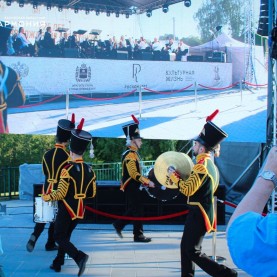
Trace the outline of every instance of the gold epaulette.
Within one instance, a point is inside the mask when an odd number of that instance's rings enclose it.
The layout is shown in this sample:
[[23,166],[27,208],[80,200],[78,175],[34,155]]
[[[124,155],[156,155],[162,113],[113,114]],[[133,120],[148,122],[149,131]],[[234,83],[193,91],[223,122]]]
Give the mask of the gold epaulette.
[[70,177],[69,173],[67,169],[62,169],[60,177],[63,178],[69,178]]
[[130,151],[126,156],[125,159],[132,160],[137,160],[137,154],[134,152]]
[[208,171],[206,167],[202,164],[196,164],[193,168],[193,170],[195,173],[206,174],[208,173]]

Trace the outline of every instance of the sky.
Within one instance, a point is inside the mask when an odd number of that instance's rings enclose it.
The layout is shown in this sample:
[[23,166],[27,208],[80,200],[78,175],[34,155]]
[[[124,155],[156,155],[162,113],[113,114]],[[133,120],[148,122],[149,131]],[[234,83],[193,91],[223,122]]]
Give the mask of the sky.
[[[0,1],[0,13],[2,21],[14,22],[13,26],[25,25],[25,30],[30,32],[31,40],[39,29],[38,24],[52,26],[54,30],[59,26],[66,27],[72,32],[81,29],[86,30],[97,29],[101,30],[101,39],[105,40],[113,36],[119,38],[122,34],[127,38],[138,38],[142,36],[150,40],[161,35],[168,34],[174,34],[178,38],[193,36],[199,36],[197,28],[197,22],[192,18],[206,0],[192,0],[192,4],[189,8],[184,6],[184,1],[170,6],[168,13],[163,13],[161,9],[154,10],[150,18],[143,14],[130,16],[127,20],[123,14],[117,19],[113,13],[109,18],[104,13],[97,16],[92,12],[87,16],[84,11],[80,11],[76,15],[73,10],[64,10],[60,13],[55,7],[48,11],[45,6],[41,6],[35,11],[31,5],[25,5],[24,8],[19,8],[17,3],[13,2],[9,8],[4,1]],[[255,16],[259,15],[260,0],[252,0],[253,2]]]

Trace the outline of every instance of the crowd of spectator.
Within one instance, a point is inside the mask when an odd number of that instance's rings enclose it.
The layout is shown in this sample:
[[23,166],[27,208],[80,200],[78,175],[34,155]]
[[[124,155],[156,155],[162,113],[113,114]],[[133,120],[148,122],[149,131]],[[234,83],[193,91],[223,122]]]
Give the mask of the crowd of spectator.
[[17,30],[12,30],[10,37],[7,43],[7,51],[4,55],[27,56],[54,57],[98,58],[99,59],[118,59],[141,60],[174,60],[181,61],[183,56],[185,56],[188,52],[188,47],[182,40],[176,41],[172,38],[170,38],[166,41],[161,41],[157,38],[154,38],[153,41],[149,41],[142,37],[139,39],[126,38],[122,35],[118,40],[115,36],[106,40],[101,40],[98,36],[83,38],[83,35],[78,33],[77,31],[72,33],[71,35],[66,32],[61,32],[58,39],[54,37],[51,27],[47,27],[44,33],[42,29],[37,32],[33,45],[28,39],[24,27],[21,27]]

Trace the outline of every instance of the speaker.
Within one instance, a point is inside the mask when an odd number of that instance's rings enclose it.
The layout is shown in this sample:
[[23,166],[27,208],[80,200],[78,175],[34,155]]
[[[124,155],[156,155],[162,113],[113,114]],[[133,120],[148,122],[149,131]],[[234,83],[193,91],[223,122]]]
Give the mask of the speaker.
[[38,56],[39,55],[41,57],[62,57],[62,53],[60,49],[56,48],[49,49],[47,48],[39,48]]
[[226,62],[226,59],[223,55],[222,57],[208,57],[206,61],[209,62],[218,62],[222,63]]
[[154,56],[152,52],[144,52],[144,50],[141,54],[142,56],[142,60],[154,60]]
[[120,60],[128,60],[128,51],[117,51],[117,59]]
[[73,48],[64,48],[64,57],[67,58],[78,58],[79,55],[78,50],[79,49]]
[[258,25],[257,34],[261,36],[268,36],[269,28],[269,21],[268,23],[269,15],[269,7],[268,5],[269,1],[267,0],[261,0],[260,3],[260,10],[259,21]]
[[[217,224],[220,225],[225,225],[225,204],[218,202],[217,203]],[[219,199],[224,201],[225,200],[225,196],[226,190],[225,185],[219,185],[214,195],[215,196]]]
[[204,58],[203,60],[203,56],[193,55],[189,56],[187,56],[187,61],[196,62],[203,62]]

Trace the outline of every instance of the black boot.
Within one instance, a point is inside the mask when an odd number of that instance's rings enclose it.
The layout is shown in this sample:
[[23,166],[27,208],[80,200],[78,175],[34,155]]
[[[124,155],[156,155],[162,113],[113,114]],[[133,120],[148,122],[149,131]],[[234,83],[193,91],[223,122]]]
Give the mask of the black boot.
[[55,258],[50,266],[50,269],[52,269],[56,272],[60,272],[61,270],[61,266],[64,265],[64,257],[59,256],[55,256],[57,257]]
[[121,229],[117,227],[115,223],[112,224],[118,236],[122,239],[123,238],[122,231]]
[[141,242],[146,243],[151,242],[151,238],[146,237],[142,234],[138,236],[134,236],[134,242]]
[[37,239],[33,233],[30,237],[29,241],[27,243],[26,248],[28,252],[32,252],[34,249]]
[[56,272],[60,272],[61,270],[61,265],[60,264],[56,264],[52,263],[50,266],[50,269],[54,270]]
[[80,276],[84,273],[87,261],[88,261],[89,256],[83,252],[82,251],[78,251],[78,254],[76,258],[74,258],[74,259],[77,264],[79,268],[78,276]]
[[50,242],[48,241],[45,245],[45,250],[47,251],[51,251],[58,250],[58,246],[54,243],[56,242]]

